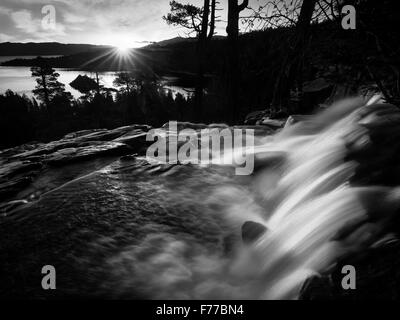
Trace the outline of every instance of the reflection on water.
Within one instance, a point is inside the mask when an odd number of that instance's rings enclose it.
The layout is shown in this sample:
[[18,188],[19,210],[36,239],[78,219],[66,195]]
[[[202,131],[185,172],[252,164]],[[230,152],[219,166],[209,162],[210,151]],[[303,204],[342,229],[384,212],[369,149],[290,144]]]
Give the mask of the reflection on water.
[[[31,72],[29,67],[8,67],[0,66],[0,94],[4,93],[5,91],[9,89],[19,94],[25,94],[30,97],[33,97],[32,91],[36,85],[35,79],[31,77]],[[79,75],[86,75],[93,78],[94,74],[90,72],[66,69],[56,68],[56,71],[60,74],[59,81],[65,85],[66,91],[69,91],[76,98],[83,96],[80,92],[72,88],[69,84]],[[117,76],[115,72],[99,72],[100,82],[104,87],[111,88],[115,88],[113,82]],[[171,90],[175,96],[178,92],[184,96],[188,96],[193,91],[189,88],[183,88],[169,83],[167,80],[161,82],[166,90]]]
[[[29,97],[33,97],[32,91],[36,85],[36,81],[31,75],[30,67],[0,66],[0,95],[9,89],[16,93],[21,94],[25,94]],[[65,85],[66,91],[70,91],[74,98],[78,98],[82,96],[80,92],[76,90],[69,85],[79,75],[85,75],[94,78],[94,73],[92,72],[58,68],[54,69],[60,74],[59,81]],[[189,96],[191,89],[184,88],[174,84],[176,78],[168,77],[164,77],[160,82],[166,90],[171,90],[174,95],[178,93],[182,94],[184,96]],[[115,88],[113,82],[116,77],[116,72],[99,72],[100,84],[107,88]],[[36,58],[35,56],[26,56],[22,57],[10,56],[0,56],[0,63],[14,59],[19,58],[29,59]],[[57,56],[45,56],[48,58]]]
[[[31,72],[29,67],[8,67],[2,66],[0,69],[0,93],[2,93],[9,89],[20,94],[25,94],[31,97],[33,96],[32,91],[36,85],[35,78],[31,78]],[[59,81],[65,85],[67,91],[69,91],[76,99],[83,95],[78,91],[72,88],[69,84],[79,75],[86,75],[93,78],[93,73],[90,72],[56,68],[56,71],[60,74]],[[106,87],[113,88],[113,82],[115,78],[115,72],[103,72],[99,73],[101,84]]]

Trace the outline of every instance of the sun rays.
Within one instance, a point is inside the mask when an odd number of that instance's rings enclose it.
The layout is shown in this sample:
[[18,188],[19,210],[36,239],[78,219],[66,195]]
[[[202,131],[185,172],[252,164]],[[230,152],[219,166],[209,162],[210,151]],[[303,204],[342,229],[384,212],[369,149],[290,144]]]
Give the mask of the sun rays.
[[157,78],[159,77],[153,69],[154,49],[150,48],[138,48],[131,44],[133,43],[131,38],[127,37],[120,37],[116,36],[115,39],[108,41],[110,44],[108,48],[98,49],[100,50],[87,53],[89,55],[84,63],[80,65],[80,69],[85,70],[90,70],[94,72],[106,71],[123,72],[133,72],[138,75],[145,74],[151,78]]
[[120,45],[122,46],[112,47],[104,51],[101,51],[91,59],[90,59],[80,66],[81,68],[100,69],[107,69],[107,64],[111,64],[117,67],[118,71],[122,71],[126,69],[132,69],[137,65],[138,55],[135,49],[134,49]]

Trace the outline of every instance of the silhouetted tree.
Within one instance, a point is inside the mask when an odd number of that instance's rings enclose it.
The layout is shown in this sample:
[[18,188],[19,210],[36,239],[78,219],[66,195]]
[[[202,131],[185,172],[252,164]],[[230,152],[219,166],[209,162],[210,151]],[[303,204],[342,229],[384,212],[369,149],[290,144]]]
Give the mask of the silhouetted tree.
[[8,89],[4,94],[0,95],[0,149],[23,143],[29,139],[33,140],[34,134],[34,122],[32,118],[32,113],[35,107],[33,104],[25,95],[21,96]]
[[256,8],[249,8],[254,12],[246,18],[247,25],[251,29],[255,27],[261,29],[286,27],[295,29],[292,36],[288,38],[287,44],[287,52],[283,58],[277,78],[275,82],[274,91],[272,102],[272,109],[286,109],[289,104],[291,90],[295,85],[297,80],[297,91],[300,96],[302,92],[303,59],[310,39],[310,27],[312,23],[320,23],[328,20],[333,21],[339,24],[342,18],[341,7],[348,1],[338,0],[294,0],[290,1],[280,0],[266,0]]
[[137,82],[136,78],[134,74],[130,72],[119,72],[113,83],[115,87],[121,88],[120,90],[127,93],[129,95],[132,91],[134,89],[137,87]]
[[205,81],[204,76],[206,63],[208,42],[212,39],[215,32],[216,14],[217,0],[204,0],[203,8],[200,8],[190,4],[182,4],[176,1],[170,1],[171,11],[172,12],[163,17],[168,24],[179,26],[189,29],[189,35],[195,33],[198,40],[197,44],[198,62],[198,66],[197,70],[198,78],[195,91],[195,97],[198,110],[198,119],[201,120],[203,115],[202,104],[203,100],[204,86]]
[[379,5],[375,0],[348,0],[350,3],[355,5],[357,9],[357,31],[361,32],[364,39],[370,46],[375,48],[377,53],[376,57],[363,55],[362,57],[368,73],[370,77],[375,83],[387,101],[394,104],[400,104],[400,43],[398,34],[393,27],[397,22],[400,9],[400,3],[396,1],[385,0],[379,1]]
[[[259,0],[259,4],[257,7],[251,6],[248,8],[252,13],[247,16],[243,19],[247,27],[247,31],[252,30],[263,30],[273,28],[294,27],[298,22],[304,0],[292,0],[288,1],[284,0]],[[342,14],[340,9],[344,4],[345,0],[317,0],[312,17],[312,23],[319,23],[327,20],[339,22],[341,21]],[[361,0],[352,0],[356,2]]]
[[[290,97],[290,92],[296,80],[297,76],[301,75],[302,71],[302,62],[305,48],[309,39],[309,32],[310,26],[317,0],[303,0],[298,19],[294,36],[289,39],[288,51],[284,59],[275,85],[272,107],[275,111],[278,109],[288,109]],[[301,90],[302,79],[301,78],[298,82]]]
[[240,5],[237,0],[229,0],[228,13],[228,23],[227,27],[228,41],[228,53],[227,51],[228,59],[227,81],[228,93],[228,107],[231,109],[230,112],[233,121],[238,120],[239,114],[239,110],[238,106],[239,102],[239,84],[240,80],[239,63],[239,47],[238,43],[239,39],[239,20],[240,12],[246,9],[250,1],[244,0]]
[[36,65],[31,68],[32,77],[36,77],[37,85],[33,91],[34,95],[48,107],[50,106],[50,103],[54,97],[58,95],[62,95],[71,99],[72,97],[70,93],[65,91],[65,85],[61,83],[57,80],[59,75],[52,67],[47,64],[45,60],[40,57],[36,59]]
[[203,13],[202,8],[200,8],[191,4],[183,4],[176,1],[170,1],[170,10],[172,11],[162,18],[169,24],[176,26],[181,26],[189,30],[188,34],[189,36],[195,33],[197,38],[201,32],[202,19]]
[[101,93],[101,89],[102,91],[103,87],[100,83],[100,80],[98,71],[95,71],[95,78],[96,88],[96,92],[99,96]]

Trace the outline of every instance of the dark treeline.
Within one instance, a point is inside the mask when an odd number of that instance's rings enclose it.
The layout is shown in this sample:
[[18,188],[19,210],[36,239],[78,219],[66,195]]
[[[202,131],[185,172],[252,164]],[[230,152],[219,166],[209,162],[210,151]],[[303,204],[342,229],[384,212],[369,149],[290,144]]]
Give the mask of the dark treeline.
[[84,44],[65,44],[53,42],[31,43],[15,43],[5,42],[0,44],[0,51],[2,56],[22,56],[27,55],[31,56],[50,55],[71,55],[83,52],[109,48],[111,46],[103,46]]
[[[348,95],[361,94],[363,90],[381,92],[390,103],[398,104],[400,100],[400,29],[395,27],[399,12],[397,1],[356,0],[352,1],[315,0],[294,1],[300,5],[289,10],[283,6],[275,16],[261,6],[241,22],[251,27],[260,22],[265,25],[255,31],[239,35],[238,31],[239,15],[248,3],[235,0],[229,1],[231,11],[227,38],[214,37],[214,26],[218,12],[218,1],[205,1],[208,11],[189,5],[183,5],[176,1],[171,1],[171,13],[164,17],[169,24],[187,25],[197,37],[163,46],[153,45],[135,52],[134,68],[146,73],[144,77],[125,72],[119,76],[118,93],[95,86],[87,92],[82,91],[83,99],[75,100],[58,93],[49,101],[39,97],[39,102],[8,92],[0,97],[1,148],[33,140],[50,140],[75,130],[95,128],[109,128],[136,123],[144,123],[156,126],[171,120],[205,122],[243,123],[246,115],[254,111],[268,110],[271,117],[283,117],[290,114],[305,114],[313,111],[322,103]],[[191,75],[195,94],[187,98],[164,90],[159,85],[162,75]],[[347,3],[353,4],[357,10],[357,26],[355,30],[344,30],[341,25],[343,17],[341,6]],[[93,60],[92,53],[46,60],[53,67],[62,66],[54,63],[67,63],[72,67],[79,67],[84,61]],[[97,65],[89,65],[90,69],[98,71],[110,68],[101,59]],[[188,24],[192,14],[199,24]],[[276,4],[285,3],[280,0],[273,0]],[[102,59],[113,61],[106,56]]]
[[[170,14],[163,18],[169,23],[186,27],[196,37],[163,45],[152,45],[135,51],[132,58],[121,62],[123,70],[145,67],[157,76],[191,74],[196,81],[193,85],[196,91],[198,121],[224,121],[234,123],[241,122],[250,111],[268,109],[276,112],[297,113],[308,113],[324,99],[311,99],[304,88],[310,80],[323,79],[332,87],[340,85],[347,94],[358,94],[362,87],[376,88],[392,103],[400,100],[400,29],[394,27],[399,16],[399,3],[395,1],[361,0],[319,0],[291,1],[299,5],[289,8],[278,6],[288,2],[283,0],[263,1],[276,4],[281,10],[274,15],[261,6],[246,18],[239,20],[239,15],[248,1],[229,0],[230,18],[227,24],[228,38],[215,37],[213,24],[218,13],[218,1],[204,1],[210,8],[207,13],[201,8],[172,1]],[[48,59],[53,67],[86,68],[90,70],[116,70],[119,60],[110,58],[114,52],[105,53],[87,52],[72,56]],[[344,30],[341,25],[344,16],[340,9],[346,4],[353,4],[356,9],[356,30]],[[244,26],[263,25],[254,31],[239,36],[238,27],[240,21]],[[225,117],[210,118],[208,113],[216,108],[225,112]],[[30,65],[31,61],[13,61],[14,65]],[[192,15],[197,23],[190,23]]]
[[136,123],[144,123],[159,127],[170,119],[179,120],[190,119],[193,103],[191,98],[179,94],[174,95],[171,91],[162,89],[158,84],[148,81],[128,92],[123,89],[116,93],[101,91],[100,94],[95,92],[81,99],[71,100],[68,95],[62,94],[55,95],[47,104],[9,91],[4,94],[0,95],[0,149],[35,141],[50,141],[54,139],[58,139],[71,132],[87,129],[105,128],[109,129]]
[[[243,34],[237,40],[221,39],[209,42],[206,52],[206,62],[204,73],[208,74],[207,92],[214,95],[218,105],[224,108],[227,114],[236,113],[235,121],[242,121],[250,111],[270,109],[272,113],[309,113],[332,94],[332,98],[339,90],[344,95],[355,95],[367,90],[379,92],[390,102],[398,104],[400,99],[400,29],[394,27],[400,11],[398,2],[394,1],[361,0],[347,1],[319,1],[305,0],[303,1],[291,1],[300,4],[292,9],[283,8],[277,14],[276,26],[273,18],[254,15],[242,21],[245,24],[254,24],[259,20],[268,26],[260,30]],[[193,44],[184,42],[175,46],[169,57],[169,64],[172,69],[182,69],[196,72],[196,56],[200,55]],[[356,29],[344,30],[342,24],[345,15],[340,11],[345,4],[352,4],[356,9]],[[315,80],[320,80],[332,89],[321,95],[309,93],[314,89],[308,85]],[[285,1],[275,0],[269,1],[278,5]],[[315,6],[314,12],[309,9]],[[229,1],[235,4],[239,1]],[[299,18],[304,12],[303,19]],[[231,54],[236,51],[237,56]],[[226,121],[232,120],[227,117]]]

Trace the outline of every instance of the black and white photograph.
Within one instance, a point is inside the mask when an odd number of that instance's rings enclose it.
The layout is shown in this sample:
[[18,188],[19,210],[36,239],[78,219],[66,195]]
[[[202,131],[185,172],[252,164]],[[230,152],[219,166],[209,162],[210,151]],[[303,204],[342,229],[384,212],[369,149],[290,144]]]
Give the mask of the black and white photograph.
[[150,315],[177,319],[215,315],[251,318],[245,301],[362,301],[381,300],[396,301],[400,296],[400,1],[373,0],[0,0],[0,301],[34,301],[87,300],[160,301],[157,305],[148,305]]

